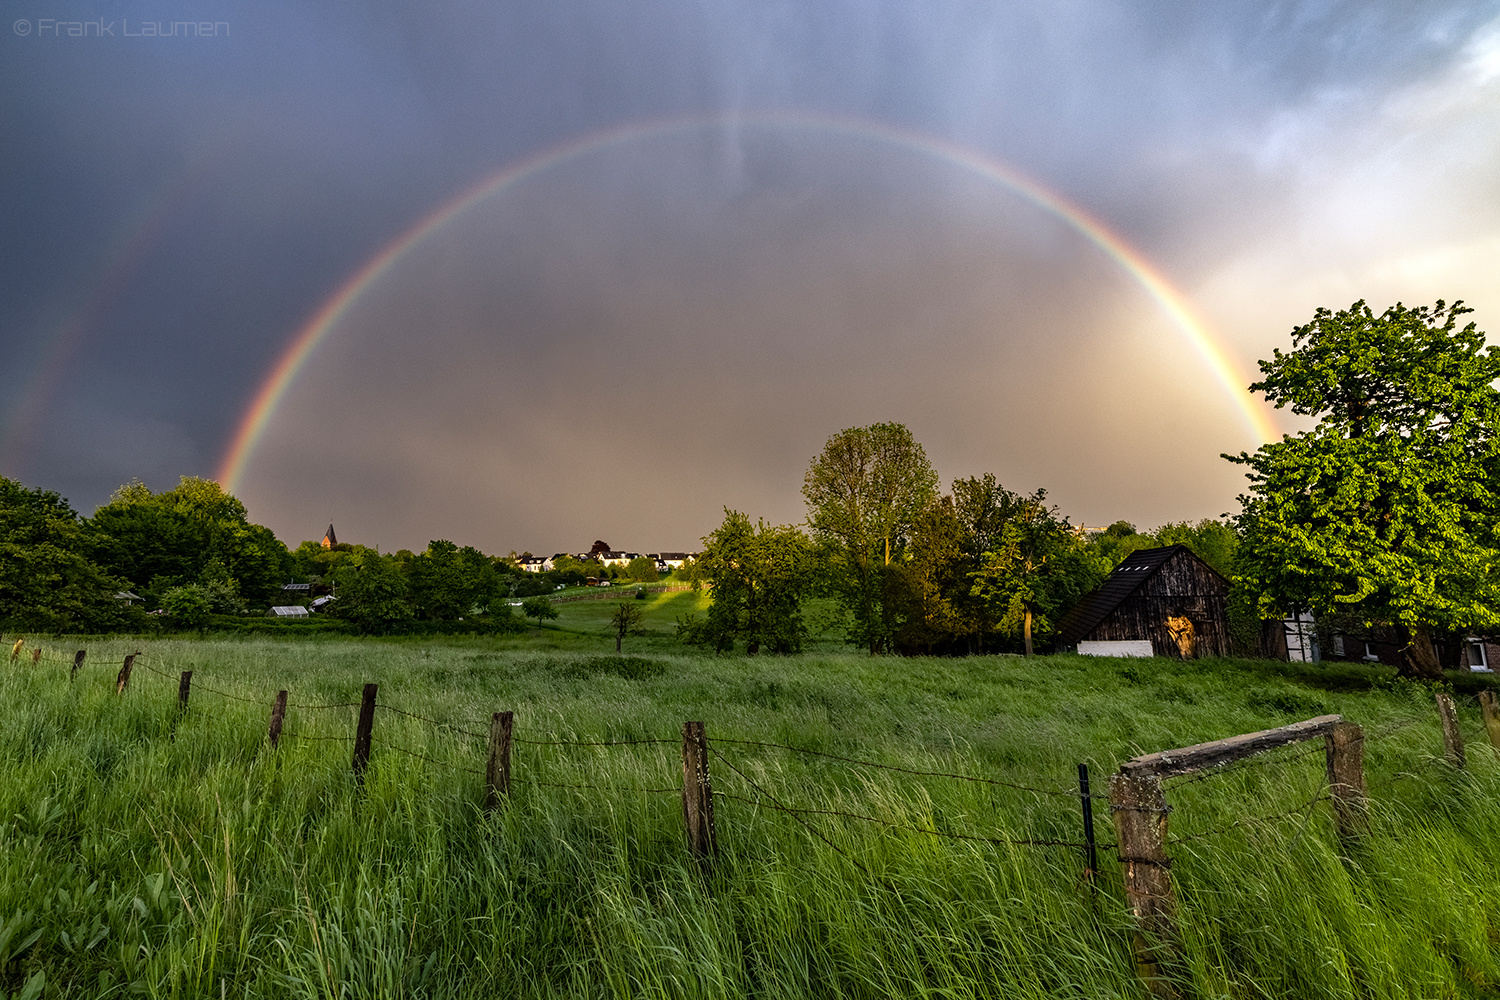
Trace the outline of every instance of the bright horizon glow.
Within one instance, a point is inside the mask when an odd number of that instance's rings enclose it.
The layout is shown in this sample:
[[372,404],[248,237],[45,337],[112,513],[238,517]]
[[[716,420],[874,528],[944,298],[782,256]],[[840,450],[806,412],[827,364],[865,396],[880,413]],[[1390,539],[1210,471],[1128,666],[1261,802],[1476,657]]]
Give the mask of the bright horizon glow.
[[876,138],[962,168],[1007,189],[1067,223],[1124,269],[1166,313],[1216,380],[1224,387],[1256,445],[1279,438],[1265,407],[1251,396],[1237,367],[1186,299],[1144,256],[1092,215],[1001,162],[946,140],[884,124],[800,113],[771,112],[701,115],[632,123],[589,134],[538,151],[491,175],[451,199],[408,228],[345,281],[300,330],[253,397],[226,450],[217,477],[227,492],[236,493],[261,437],[304,364],[362,294],[391,269],[406,252],[479,203],[514,184],[568,160],[615,144],[688,129],[742,122],[805,128]]

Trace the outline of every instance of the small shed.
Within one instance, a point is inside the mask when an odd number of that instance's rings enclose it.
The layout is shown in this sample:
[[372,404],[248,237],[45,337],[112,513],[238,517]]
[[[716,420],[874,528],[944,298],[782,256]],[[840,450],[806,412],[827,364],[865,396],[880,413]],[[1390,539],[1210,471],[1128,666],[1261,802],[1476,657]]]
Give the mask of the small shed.
[[1131,649],[1142,651],[1147,641],[1155,656],[1182,658],[1229,655],[1230,647],[1227,612],[1228,581],[1182,544],[1134,552],[1117,566],[1105,583],[1082,600],[1061,622],[1055,646],[1060,651],[1095,652],[1111,656],[1117,647],[1126,656]]

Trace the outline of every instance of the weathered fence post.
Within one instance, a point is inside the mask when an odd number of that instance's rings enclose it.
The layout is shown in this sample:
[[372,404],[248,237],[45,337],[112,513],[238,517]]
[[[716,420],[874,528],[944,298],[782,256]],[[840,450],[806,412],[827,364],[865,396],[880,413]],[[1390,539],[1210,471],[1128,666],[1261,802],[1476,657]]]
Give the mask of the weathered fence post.
[[1463,738],[1456,715],[1456,711],[1451,696],[1443,692],[1436,692],[1435,700],[1442,726],[1445,756],[1453,766],[1461,768],[1466,767],[1466,758]]
[[33,665],[39,664],[42,656],[42,649],[39,647],[32,649],[32,661]]
[[355,739],[352,763],[352,770],[357,781],[362,784],[364,773],[367,767],[371,748],[373,721],[376,705],[377,684],[367,683],[364,687]]
[[117,676],[117,695],[122,694],[128,685],[132,670],[134,659],[138,654],[133,653],[125,656],[122,666]]
[[1088,768],[1086,763],[1079,763],[1078,768],[1079,784],[1087,858],[1086,878],[1091,884],[1095,882],[1098,866]]
[[1497,712],[1497,701],[1496,694],[1492,689],[1479,692],[1479,699],[1484,723],[1489,740],[1493,748],[1500,754],[1500,712]]
[[490,732],[489,753],[486,770],[486,794],[485,807],[488,812],[499,804],[501,795],[510,796],[510,757],[513,721],[513,711],[493,712]]
[[277,747],[282,730],[287,703],[288,692],[284,689],[279,691],[273,702],[269,723],[268,738],[270,746],[273,750]]
[[84,662],[86,655],[86,650],[81,649],[76,652],[74,661],[70,673],[70,680],[75,679],[77,672]]
[[1124,876],[1127,903],[1135,920],[1134,951],[1138,972],[1152,997],[1177,998],[1179,992],[1164,973],[1164,967],[1173,964],[1177,948],[1176,903],[1170,877],[1170,860],[1166,852],[1168,809],[1160,779],[1154,775],[1117,773],[1110,778],[1109,795]]
[[1346,839],[1356,836],[1364,830],[1367,817],[1367,808],[1363,761],[1363,730],[1359,724],[1341,722],[1325,735],[1327,778],[1331,791],[1337,827],[1340,837]]
[[682,762],[683,768],[683,813],[690,850],[699,861],[706,863],[717,855],[717,847],[708,759],[708,746],[704,723],[689,721],[683,724]]
[[179,683],[178,700],[178,705],[179,713],[183,713],[187,710],[193,671],[190,670],[181,672]]

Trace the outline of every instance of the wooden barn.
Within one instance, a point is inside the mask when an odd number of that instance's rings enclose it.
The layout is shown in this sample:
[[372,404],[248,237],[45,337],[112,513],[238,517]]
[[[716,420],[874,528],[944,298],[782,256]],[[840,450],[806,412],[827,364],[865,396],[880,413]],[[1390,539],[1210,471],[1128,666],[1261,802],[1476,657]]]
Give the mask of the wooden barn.
[[1055,649],[1109,655],[1146,655],[1148,642],[1150,655],[1178,658],[1229,655],[1230,645],[1226,604],[1229,582],[1183,545],[1135,551],[1118,565],[1106,582],[1082,600],[1060,623]]

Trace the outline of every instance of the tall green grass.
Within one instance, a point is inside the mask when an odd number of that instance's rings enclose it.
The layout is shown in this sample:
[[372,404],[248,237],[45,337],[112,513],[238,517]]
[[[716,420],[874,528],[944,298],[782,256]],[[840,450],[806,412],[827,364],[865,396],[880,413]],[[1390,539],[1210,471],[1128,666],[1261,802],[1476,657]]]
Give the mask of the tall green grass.
[[[41,972],[48,996],[247,997],[1138,997],[1116,864],[1106,849],[1098,890],[1089,887],[1080,850],[942,838],[922,830],[1005,839],[1081,839],[1075,765],[1089,761],[1098,787],[1127,757],[1336,711],[1366,726],[1372,831],[1360,844],[1340,845],[1320,794],[1323,757],[1298,746],[1219,777],[1169,788],[1173,837],[1212,833],[1172,845],[1188,984],[1203,997],[1469,997],[1500,991],[1500,903],[1496,902],[1500,767],[1487,747],[1472,746],[1468,772],[1446,766],[1429,693],[1381,675],[1232,661],[1184,663],[1057,658],[885,659],[845,653],[778,659],[642,653],[644,661],[514,647],[506,640],[98,641],[75,682],[62,662],[0,667],[0,989],[10,994]],[[689,717],[708,723],[721,858],[705,872],[687,855],[676,793],[680,779],[679,726]],[[373,761],[361,788],[348,768],[356,709],[290,709],[279,749],[264,746],[270,698],[285,686],[295,706],[357,701],[365,681],[379,682],[381,703],[451,724],[447,729],[385,709],[377,712]],[[515,710],[517,740],[666,740],[660,744],[602,747],[516,744],[512,801],[490,816],[482,808],[486,720],[497,709]],[[781,743],[905,767],[961,773],[1063,794],[876,770],[729,740]],[[777,811],[754,785],[788,806],[871,815],[890,825]],[[126,695],[112,693],[121,656],[144,649]],[[195,671],[189,712],[176,713],[176,674]],[[1465,703],[1463,723],[1477,737],[1478,710]],[[1101,802],[1099,839],[1114,839]]]

